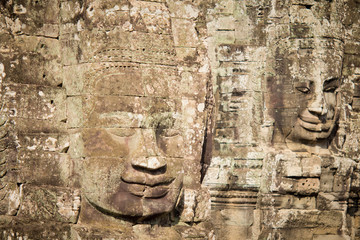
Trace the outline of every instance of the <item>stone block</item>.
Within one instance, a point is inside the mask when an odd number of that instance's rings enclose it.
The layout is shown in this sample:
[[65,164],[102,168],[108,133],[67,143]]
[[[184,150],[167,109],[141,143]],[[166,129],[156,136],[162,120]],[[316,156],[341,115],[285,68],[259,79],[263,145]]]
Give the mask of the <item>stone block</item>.
[[310,158],[305,158],[301,159],[302,175],[302,176],[307,177],[320,177],[321,171],[321,159],[318,157],[314,157]]
[[196,197],[196,191],[192,189],[185,189],[183,195],[184,193],[183,199],[184,199],[182,212],[181,213],[180,220],[184,222],[192,222],[194,219],[195,215]]
[[70,142],[68,152],[69,156],[74,159],[80,158],[85,156],[84,153],[84,143],[81,134],[82,133],[78,130],[73,130],[69,131],[69,136]]
[[215,25],[216,26],[216,30],[219,31],[226,30],[224,31],[235,30],[235,21],[234,17],[230,15],[231,16],[221,16],[221,15],[217,17]]
[[72,162],[65,153],[44,152],[32,151],[20,151],[18,159],[21,163],[20,167],[20,178],[22,182],[26,182],[31,184],[41,186],[41,185],[64,186],[68,186],[72,180],[70,178],[72,170]]
[[286,177],[299,177],[303,176],[303,173],[301,164],[300,159],[294,158],[296,159],[291,159],[283,161],[282,160],[283,176]]
[[234,226],[228,226],[224,225],[226,226],[216,228],[215,231],[215,235],[224,236],[223,240],[243,240],[250,239],[252,234],[251,230],[252,229],[248,227]]
[[249,239],[251,236],[251,227],[254,222],[253,208],[249,207],[249,208],[243,207],[245,208],[233,208],[229,207],[223,207],[220,209],[213,209],[211,212],[211,218],[215,225],[215,235],[220,236],[224,236],[224,239],[230,240],[237,239]]
[[360,189],[360,174],[359,170],[355,171],[354,171],[351,177],[351,181],[350,190],[353,191],[358,192]]
[[198,53],[196,48],[192,47],[176,47],[176,54],[179,61],[185,62],[185,63],[194,59],[197,57],[197,53]]
[[226,15],[229,14],[233,14],[234,9],[235,7],[236,1],[232,0],[220,0],[216,5],[215,11],[218,13]]
[[[207,78],[207,75],[202,73],[197,73],[189,71],[183,70],[185,71],[179,71],[180,79],[181,77],[180,83],[176,89],[176,90],[180,92],[177,94],[190,99],[196,99],[201,102],[198,104],[204,104],[203,103],[206,93],[205,91],[206,87],[206,83],[205,79]],[[197,53],[196,49],[190,48],[182,48],[181,51],[185,51],[190,54],[190,53],[196,55]],[[206,109],[203,109],[201,105],[200,105],[198,109],[201,112],[205,110]],[[188,52],[187,49],[192,49],[192,50]],[[184,61],[187,61],[186,57],[185,57]]]
[[[206,239],[210,237],[212,237],[207,235],[206,231],[205,231],[201,228],[191,228],[187,226],[177,226],[173,229],[170,228],[165,230],[166,229],[161,230],[161,228],[159,228],[160,232],[156,234],[152,235],[157,237],[160,236],[165,236],[161,238],[161,240],[165,240],[167,239],[166,235],[172,238],[177,240],[184,239]],[[176,231],[180,235],[181,233],[181,238],[176,234],[175,236]],[[140,238],[145,235],[139,235]]]
[[222,43],[225,44],[234,44],[235,42],[235,31],[216,31],[216,33],[214,35],[215,41],[220,44]]
[[211,211],[211,203],[210,192],[208,188],[202,186],[200,190],[198,190],[198,193],[196,197],[197,204],[195,210],[195,216],[194,221],[200,222],[211,221],[210,217]]
[[80,197],[79,192],[69,189],[64,188],[42,187],[37,187],[30,185],[24,185],[23,190],[23,198],[21,203],[20,210],[18,216],[23,219],[29,223],[36,221],[53,221],[65,223],[76,223],[80,207]]
[[344,240],[349,239],[349,236],[341,235],[333,235],[327,234],[329,235],[315,235],[313,236],[313,240]]
[[187,158],[187,157],[181,160],[181,162],[183,167],[184,175],[183,182],[183,186],[187,188],[192,188],[199,187],[200,177],[198,174],[201,170],[201,166],[200,165],[195,159],[198,159],[196,158]]
[[[130,230],[124,227],[125,228],[105,228],[101,226],[100,227],[96,226],[79,225],[75,225],[71,230],[72,236],[74,236],[79,239],[99,239],[104,238],[105,235],[106,237],[107,238],[112,239],[116,239],[127,238],[129,235]],[[138,235],[134,238],[147,235],[140,229],[137,224],[135,228]]]
[[275,229],[271,229],[263,231],[260,236],[261,238],[259,239],[265,239],[275,235],[276,236],[278,236],[283,239],[293,239],[312,240],[312,239],[313,234],[312,229],[297,227],[295,228],[291,228]]
[[66,94],[69,96],[79,95],[83,93],[84,85],[84,81],[87,72],[90,72],[91,65],[89,64],[81,64],[83,65],[78,65],[64,66],[64,71],[63,75],[64,77],[63,86],[66,90]]
[[249,45],[253,43],[253,36],[252,31],[246,31],[252,29],[253,27],[250,21],[247,16],[241,16],[243,21],[236,19],[234,23],[235,27],[234,36],[235,34],[235,43],[238,44]]
[[229,176],[231,173],[231,168],[225,167],[221,166],[223,167],[215,168],[209,168],[204,180],[204,182],[205,186],[209,186],[211,188],[216,188],[220,187],[220,188],[224,187],[229,184]]
[[38,154],[40,154],[44,152],[54,152],[52,153],[59,152],[59,151],[61,147],[60,138],[59,134],[46,134],[48,135],[42,134],[22,133],[18,135],[20,144],[21,144],[22,148],[23,159],[27,158],[25,153],[29,153],[34,152]]
[[[171,32],[170,14],[169,10],[164,2],[157,2],[153,1],[149,2],[143,2],[132,2],[130,5],[130,12],[131,12],[130,16],[131,22],[133,26],[133,30],[142,31],[146,30],[147,32],[161,34],[170,34]],[[119,25],[116,20],[114,25]],[[126,13],[128,11],[123,11]]]
[[[98,27],[98,26],[104,29],[112,29],[116,26],[124,26],[127,21],[130,22],[129,11],[130,5],[122,1],[118,2],[104,1],[103,2],[97,1],[93,1],[92,3],[87,5],[83,5],[81,9],[83,11],[84,17],[87,21],[84,21],[81,28],[86,29],[90,29]],[[64,3],[61,14],[65,17],[71,16],[71,12],[68,5],[67,7]],[[143,21],[140,21],[137,25],[132,27],[139,29],[140,27],[145,28]],[[134,18],[134,21],[140,17],[138,13]],[[76,23],[78,18],[71,20]],[[75,6],[74,11],[79,11]],[[86,7],[86,9],[82,9]]]
[[[78,64],[83,56],[82,52],[81,47],[78,40],[68,39],[61,39],[60,41],[60,45],[62,48],[62,62],[65,66],[74,65]],[[68,77],[66,73],[66,71],[64,71],[64,81],[66,81],[66,77]],[[78,81],[82,81],[81,77],[80,79],[79,77]]]
[[176,47],[196,47],[198,44],[198,38],[197,34],[195,30],[195,24],[190,21],[191,20],[183,19],[172,19],[172,28],[174,36],[174,42]]
[[330,211],[308,210],[302,210],[284,209],[280,209],[274,219],[273,217],[271,220],[274,228],[298,228],[300,223],[302,227],[309,228],[313,228],[321,230],[322,229],[329,229],[329,232],[337,228],[339,229],[342,225],[342,211]]
[[58,58],[61,54],[61,47],[58,40],[49,38],[41,38],[33,36],[18,36],[10,45],[14,52],[13,56],[6,57],[6,55],[2,56],[1,62],[4,64],[4,69],[6,76],[3,82],[8,82],[24,84],[35,84],[45,86],[53,86],[55,87],[62,83],[62,67]]
[[171,17],[175,18],[179,18],[194,19],[198,17],[199,13],[199,9],[194,5],[188,2],[169,1],[167,4],[168,4],[168,7],[171,14]]
[[0,185],[1,183],[2,187],[0,190],[0,194],[1,198],[0,203],[0,215],[2,215],[15,216],[18,212],[23,195],[23,186],[14,182],[7,182],[2,179],[4,177],[0,177]]
[[253,209],[251,208],[244,208],[242,209],[237,209],[239,210],[231,209],[225,209],[221,210],[221,215],[224,219],[226,225],[241,226],[245,226],[250,227],[253,223]]
[[[238,140],[236,143],[223,143],[218,140],[219,139],[214,139],[215,145],[216,147],[219,147],[215,153],[222,157],[232,157],[238,155],[236,154],[243,151],[245,147],[250,146],[256,146],[256,144],[252,139],[252,135],[249,133],[251,129],[250,129],[248,133],[248,136]],[[241,142],[243,143],[238,143]]]
[[309,197],[298,196],[288,195],[281,195],[276,197],[275,202],[276,200],[276,206],[282,209],[300,209],[309,210],[316,209],[316,198],[311,196]]
[[57,223],[55,222],[48,222],[40,224],[34,223],[25,225],[20,222],[18,222],[12,226],[0,226],[1,231],[0,236],[1,239],[7,239],[11,240],[16,238],[19,239],[71,239],[72,233],[71,226]]
[[319,193],[318,197],[317,198],[317,208],[320,210],[342,210],[343,208],[342,204],[340,204],[339,200],[340,199],[333,194],[327,193]]
[[206,172],[206,174],[204,178],[203,183],[205,186],[216,185],[214,184],[218,183],[220,182],[215,179],[218,179],[218,175],[220,171],[220,168],[216,167],[209,167]]
[[322,172],[320,179],[320,185],[321,191],[326,192],[332,192],[333,190],[334,182],[334,178],[335,172],[331,170],[324,168],[323,167]]
[[13,29],[14,33],[22,33],[28,35],[37,35],[49,37],[54,38],[58,37],[59,33],[59,28],[58,24],[59,22],[59,12],[60,0],[51,0],[48,2],[22,2],[22,4],[15,4],[13,9],[14,13],[11,20],[15,21],[17,19],[22,23],[21,29]]
[[300,179],[298,180],[295,188],[296,188],[296,192],[301,195],[309,195],[318,193],[320,189],[320,182],[319,178],[303,178],[305,179]]
[[282,178],[280,182],[276,184],[280,185],[279,186],[279,191],[282,192],[289,193],[293,193],[297,191],[297,181],[295,179],[289,178]]
[[75,97],[67,97],[66,100],[67,120],[67,124],[68,128],[77,128],[82,126],[83,122],[83,116],[82,107],[83,102],[81,97],[79,96]]
[[333,191],[335,192],[339,192],[344,193],[344,194],[348,192],[350,188],[350,178],[347,176],[340,176],[336,174],[335,173],[334,180]]
[[80,14],[81,14],[81,6],[80,2],[76,1],[61,1],[60,4],[60,13],[61,25],[65,25],[67,23],[71,23],[75,21],[76,17]]
[[272,214],[270,210],[264,211],[264,216],[266,220],[265,224],[271,226],[271,228],[280,229],[286,229],[297,228],[299,223],[303,223],[302,224],[303,227],[312,228],[318,226],[317,220],[318,220],[319,211],[315,210],[302,210],[284,209],[280,209],[276,214]]
[[9,114],[10,117],[15,118],[25,119],[36,122],[39,120],[51,121],[55,126],[58,125],[59,127],[63,124],[62,120],[66,119],[65,102],[66,95],[64,89],[52,87],[45,87],[33,85],[10,84],[3,86],[3,90],[6,94],[5,95],[6,102],[5,109]]

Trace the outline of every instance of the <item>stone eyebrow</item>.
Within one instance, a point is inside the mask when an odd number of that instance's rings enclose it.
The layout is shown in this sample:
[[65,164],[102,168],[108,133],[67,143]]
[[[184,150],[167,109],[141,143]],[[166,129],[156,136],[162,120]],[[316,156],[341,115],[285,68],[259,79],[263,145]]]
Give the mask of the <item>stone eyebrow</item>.
[[141,127],[144,128],[156,128],[160,125],[162,125],[164,126],[170,122],[165,122],[168,121],[172,121],[171,125],[173,125],[176,119],[170,110],[167,112],[162,112],[154,114],[146,115],[145,113],[144,117],[141,122]]
[[324,85],[334,84],[339,82],[339,78],[338,77],[335,77],[328,79],[324,81],[323,85],[326,86]]
[[312,80],[304,80],[306,81],[295,82],[294,85],[296,87],[311,87],[309,86],[314,83],[313,82]]

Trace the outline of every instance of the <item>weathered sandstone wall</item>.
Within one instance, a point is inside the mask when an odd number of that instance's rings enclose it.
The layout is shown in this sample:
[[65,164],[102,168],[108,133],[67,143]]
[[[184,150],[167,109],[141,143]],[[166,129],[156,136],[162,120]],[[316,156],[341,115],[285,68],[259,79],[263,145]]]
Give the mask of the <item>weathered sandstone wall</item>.
[[138,0],[7,0],[0,3],[0,239],[301,239],[321,240],[360,239],[359,195],[360,185],[359,145],[360,133],[360,2],[356,0]]

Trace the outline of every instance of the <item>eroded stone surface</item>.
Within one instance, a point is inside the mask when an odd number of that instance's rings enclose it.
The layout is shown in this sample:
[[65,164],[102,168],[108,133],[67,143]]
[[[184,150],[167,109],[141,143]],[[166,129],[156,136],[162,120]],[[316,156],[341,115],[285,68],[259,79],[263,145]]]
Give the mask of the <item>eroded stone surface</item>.
[[216,0],[207,1],[145,0],[53,0],[49,1],[0,1],[0,239],[281,239],[359,239],[359,212],[360,168],[359,164],[360,114],[360,25],[359,19],[360,3],[356,0],[293,0],[289,1],[267,0],[254,1]]

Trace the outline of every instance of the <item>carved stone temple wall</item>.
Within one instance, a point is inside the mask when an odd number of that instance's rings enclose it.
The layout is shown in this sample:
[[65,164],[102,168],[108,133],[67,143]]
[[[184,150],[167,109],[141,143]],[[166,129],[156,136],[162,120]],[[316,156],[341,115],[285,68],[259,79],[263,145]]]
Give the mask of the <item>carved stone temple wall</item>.
[[61,239],[77,240],[98,239],[169,240],[192,239],[225,240],[296,240],[360,240],[360,1],[356,0],[47,0],[2,0],[0,7],[0,239],[14,240]]

